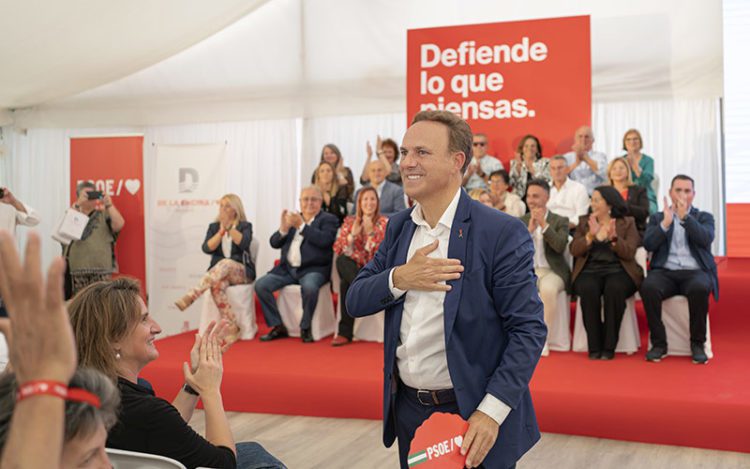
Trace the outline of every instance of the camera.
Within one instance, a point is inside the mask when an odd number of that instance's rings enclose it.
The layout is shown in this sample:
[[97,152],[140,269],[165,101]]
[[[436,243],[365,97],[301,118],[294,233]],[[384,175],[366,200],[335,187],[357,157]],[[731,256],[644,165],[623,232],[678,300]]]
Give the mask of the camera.
[[93,200],[102,199],[103,197],[103,192],[101,191],[92,191],[94,190],[87,192],[87,196],[88,200]]

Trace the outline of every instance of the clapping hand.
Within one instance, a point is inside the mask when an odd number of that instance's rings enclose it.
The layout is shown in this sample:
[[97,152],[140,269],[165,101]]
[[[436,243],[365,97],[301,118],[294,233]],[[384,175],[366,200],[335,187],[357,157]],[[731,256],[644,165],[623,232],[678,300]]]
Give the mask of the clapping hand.
[[197,366],[192,363],[194,355],[191,349],[191,364],[183,362],[183,373],[186,382],[202,396],[213,393],[219,393],[223,372],[222,348],[217,332],[223,328],[219,326],[218,330],[213,330],[216,323],[212,321],[205,333],[201,336],[197,336],[196,343],[197,347],[194,345],[193,349],[197,348],[195,357],[197,362]]
[[7,231],[0,231],[0,291],[8,311],[13,340],[9,345],[11,361],[19,383],[38,380],[52,380],[67,384],[75,371],[77,360],[74,338],[63,296],[63,276],[65,265],[61,257],[54,259],[47,272],[46,283],[41,271],[41,245],[39,235],[34,232],[29,232],[23,264],[20,259],[13,239]]
[[534,220],[536,225],[544,229],[546,225],[545,214],[546,216],[546,210],[542,208],[533,208],[530,212],[530,217]]
[[304,222],[304,221],[301,215],[297,212],[289,212],[287,216],[288,216],[288,223],[293,227],[297,229],[301,227]]
[[373,151],[371,145],[369,141],[366,142],[366,147],[367,161],[369,162],[371,159],[373,155]]
[[374,230],[374,224],[373,220],[371,216],[364,215],[362,218],[362,223],[364,231],[367,234],[372,233]]
[[682,197],[678,197],[676,201],[676,209],[677,215],[680,220],[684,220],[687,215],[689,208],[686,200]]
[[663,220],[662,225],[666,230],[670,227],[673,221],[673,215],[672,210],[669,204],[669,200],[665,195],[663,201],[664,202],[663,213]]
[[283,233],[287,233],[291,227],[291,225],[289,221],[289,211],[285,209],[282,211],[281,218],[279,232]]
[[589,232],[592,236],[596,236],[599,232],[601,228],[599,223],[595,216],[591,214],[588,219],[588,224]]
[[358,216],[359,217],[356,217],[351,230],[351,235],[355,238],[359,236],[361,234],[362,230],[362,218]]

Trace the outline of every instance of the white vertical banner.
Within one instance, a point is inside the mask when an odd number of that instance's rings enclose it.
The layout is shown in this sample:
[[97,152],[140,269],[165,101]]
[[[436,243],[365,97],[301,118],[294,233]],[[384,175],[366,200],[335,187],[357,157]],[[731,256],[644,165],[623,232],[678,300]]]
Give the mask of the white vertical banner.
[[210,259],[201,249],[208,226],[218,215],[218,199],[226,192],[226,171],[225,144],[186,144],[182,145],[156,145],[155,157],[156,161],[151,190],[153,195],[148,229],[152,246],[149,264],[149,310],[163,330],[163,336],[174,335],[198,327],[202,302],[201,298],[182,313],[173,303],[187,293],[188,289],[196,285],[207,269]]

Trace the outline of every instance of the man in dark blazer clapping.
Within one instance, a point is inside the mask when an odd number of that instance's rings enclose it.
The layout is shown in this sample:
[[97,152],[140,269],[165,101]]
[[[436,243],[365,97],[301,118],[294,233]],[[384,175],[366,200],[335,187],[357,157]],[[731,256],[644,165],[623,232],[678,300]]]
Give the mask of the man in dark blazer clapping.
[[333,252],[332,248],[338,228],[338,219],[333,215],[321,211],[323,196],[319,188],[310,186],[302,190],[300,198],[301,213],[283,210],[279,229],[270,237],[270,244],[275,249],[281,248],[280,262],[267,274],[256,281],[255,290],[261,303],[266,323],[273,328],[269,333],[261,337],[262,342],[289,336],[282,322],[273,293],[287,285],[298,283],[301,287],[303,314],[300,325],[302,342],[313,342],[311,324],[321,286],[330,280]]
[[652,254],[648,275],[641,285],[640,292],[646,312],[652,345],[646,356],[647,361],[659,362],[667,353],[668,347],[665,328],[662,319],[662,301],[676,295],[684,295],[688,298],[691,351],[693,362],[697,364],[705,364],[708,360],[704,347],[706,339],[707,319],[710,293],[718,300],[718,282],[717,269],[711,250],[714,234],[714,217],[709,213],[698,210],[692,204],[695,195],[693,179],[685,175],[678,175],[673,178],[670,188],[671,205],[665,196],[663,212],[651,215],[643,240],[643,247]]

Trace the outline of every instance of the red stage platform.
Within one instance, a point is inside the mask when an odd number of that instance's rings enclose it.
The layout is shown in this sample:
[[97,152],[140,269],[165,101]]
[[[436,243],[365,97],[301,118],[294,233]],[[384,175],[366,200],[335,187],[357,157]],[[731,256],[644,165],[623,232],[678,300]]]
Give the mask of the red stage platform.
[[[721,259],[719,265],[721,302],[711,304],[711,327],[714,357],[707,366],[693,365],[688,357],[669,357],[657,364],[644,362],[645,346],[634,356],[617,355],[614,361],[590,361],[584,353],[553,353],[541,361],[530,385],[542,431],[662,444],[680,445],[750,453],[750,318],[743,290],[750,282],[750,259]],[[225,372],[222,386],[226,410],[316,416],[381,419],[382,344],[360,343],[338,348],[330,347],[330,337],[314,344],[303,344],[296,338],[267,343],[256,340],[235,344],[225,357]],[[143,377],[150,380],[159,394],[170,400],[182,384],[182,362],[187,359],[193,335],[184,334],[159,341],[160,358],[144,370]],[[647,343],[645,318],[639,304],[638,315],[643,344]]]

